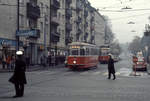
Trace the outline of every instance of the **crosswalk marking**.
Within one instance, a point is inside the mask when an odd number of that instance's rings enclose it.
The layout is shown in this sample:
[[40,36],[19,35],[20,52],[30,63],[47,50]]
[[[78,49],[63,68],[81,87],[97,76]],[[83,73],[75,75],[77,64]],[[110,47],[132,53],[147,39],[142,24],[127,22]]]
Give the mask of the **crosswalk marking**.
[[[37,75],[52,75],[61,73],[65,76],[70,75],[78,75],[85,76],[83,75],[87,76],[85,75],[92,75],[90,76],[94,75],[92,76],[100,75],[107,76],[108,74],[108,72],[106,71],[90,71],[76,72],[72,71],[68,72],[64,72],[52,71],[40,71],[36,72],[27,72],[29,73]],[[114,74],[116,74],[116,76],[121,76],[130,77],[134,76],[135,72],[131,72],[133,71],[126,73],[128,72],[122,72],[118,71]],[[143,77],[147,77],[148,76],[147,72],[136,72],[136,75]]]
[[102,72],[99,71],[98,72],[94,72],[93,75],[98,75]]

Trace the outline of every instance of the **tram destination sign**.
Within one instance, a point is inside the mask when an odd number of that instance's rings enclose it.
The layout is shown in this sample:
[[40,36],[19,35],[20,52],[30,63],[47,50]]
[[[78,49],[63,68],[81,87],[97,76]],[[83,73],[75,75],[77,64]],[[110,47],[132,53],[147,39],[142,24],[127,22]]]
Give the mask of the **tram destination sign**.
[[16,36],[29,36],[36,37],[37,35],[37,30],[20,30],[18,31],[18,29],[16,32]]

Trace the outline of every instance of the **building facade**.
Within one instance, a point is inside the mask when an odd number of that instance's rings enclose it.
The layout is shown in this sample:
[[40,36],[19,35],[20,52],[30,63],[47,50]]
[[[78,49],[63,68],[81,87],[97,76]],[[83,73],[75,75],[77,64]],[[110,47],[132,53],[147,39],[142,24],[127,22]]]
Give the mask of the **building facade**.
[[[0,30],[1,46],[2,50],[4,46],[7,47],[6,57],[9,55],[15,54],[15,50],[17,45],[16,36],[19,36],[19,49],[24,51],[25,56],[29,58],[30,60],[30,64],[39,64],[40,62],[40,58],[44,53],[46,51],[49,44],[49,38],[51,37],[47,37],[45,36],[49,36],[49,25],[50,27],[49,18],[49,13],[50,15],[49,8],[50,8],[49,4],[49,0],[19,0],[19,11],[17,14],[18,8],[18,0],[1,0],[0,5],[0,11],[1,15],[0,18],[2,23],[0,23]],[[17,29],[18,23],[16,22],[19,22],[19,31],[18,28]],[[18,17],[19,14],[19,19]]]

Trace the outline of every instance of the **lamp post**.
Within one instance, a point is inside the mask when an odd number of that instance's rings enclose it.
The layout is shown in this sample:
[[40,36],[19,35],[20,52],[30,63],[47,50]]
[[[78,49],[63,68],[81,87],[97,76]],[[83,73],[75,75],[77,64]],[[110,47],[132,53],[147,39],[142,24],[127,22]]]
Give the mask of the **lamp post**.
[[[20,6],[20,0],[17,0],[17,30],[19,33],[20,28],[19,27],[20,20],[19,22],[20,19],[19,18]],[[20,47],[19,40],[19,36],[16,36],[17,43],[16,46],[16,50],[19,50],[19,45]]]
[[148,61],[148,46],[145,46],[145,51],[146,55],[145,53],[146,61],[147,63]]

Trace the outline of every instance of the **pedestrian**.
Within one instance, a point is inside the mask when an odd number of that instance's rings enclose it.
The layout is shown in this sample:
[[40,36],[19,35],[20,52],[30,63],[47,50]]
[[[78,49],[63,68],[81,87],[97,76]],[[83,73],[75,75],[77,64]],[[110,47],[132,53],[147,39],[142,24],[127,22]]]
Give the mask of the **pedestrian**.
[[9,54],[6,59],[7,69],[11,68],[10,67],[11,61],[11,56]]
[[23,59],[23,52],[22,51],[18,51],[16,52],[17,58],[15,62],[15,68],[13,76],[9,79],[9,82],[13,83],[15,87],[16,95],[12,97],[14,97],[14,98],[18,97],[22,97],[24,94],[24,84],[26,84],[27,83],[25,74],[26,66],[25,61]]
[[15,57],[13,53],[11,56],[11,69],[13,70],[15,66]]
[[112,73],[114,78],[113,79],[114,81],[116,79],[115,72],[114,61],[111,54],[109,54],[108,67],[108,79],[111,79],[111,75]]
[[3,53],[2,58],[2,65],[3,69],[5,69],[6,59],[6,57]]

